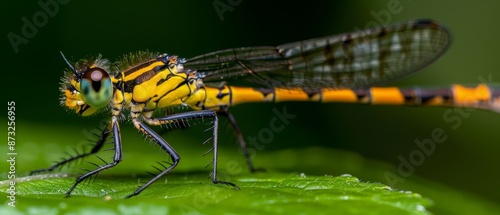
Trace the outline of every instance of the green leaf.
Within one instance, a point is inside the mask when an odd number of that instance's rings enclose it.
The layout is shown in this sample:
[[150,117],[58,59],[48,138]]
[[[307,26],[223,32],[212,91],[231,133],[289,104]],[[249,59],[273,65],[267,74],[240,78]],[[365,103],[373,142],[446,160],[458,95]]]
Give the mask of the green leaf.
[[[25,177],[16,179],[16,208],[1,207],[0,212],[11,213],[16,212],[28,214],[96,214],[150,214],[187,213],[218,214],[222,212],[232,214],[246,213],[250,214],[273,213],[293,214],[300,213],[320,214],[325,213],[358,214],[429,214],[424,208],[431,203],[426,199],[415,193],[396,191],[382,184],[361,182],[355,177],[349,175],[335,176],[307,176],[303,174],[291,174],[263,172],[254,174],[247,174],[231,177],[230,180],[239,186],[241,190],[236,190],[231,187],[223,185],[214,185],[207,180],[205,173],[172,174],[156,183],[152,185],[141,194],[130,199],[122,199],[128,194],[135,190],[138,185],[138,177],[144,183],[147,176],[136,177],[120,175],[113,176],[105,175],[88,184],[82,183],[75,189],[70,198],[64,198],[64,193],[74,182],[74,177],[70,177],[66,174],[55,174]],[[3,181],[0,185],[1,190],[5,192],[9,186],[9,181]]]
[[[336,212],[343,214],[429,214],[429,211],[438,214],[495,214],[499,209],[498,205],[466,192],[415,176],[404,178],[404,183],[399,183],[397,188],[414,192],[394,190],[379,182],[386,182],[384,172],[397,172],[396,168],[383,162],[366,159],[355,153],[321,147],[292,148],[283,150],[265,150],[253,152],[255,167],[267,168],[267,172],[248,173],[242,154],[237,153],[237,146],[228,147],[227,141],[220,141],[218,179],[235,183],[242,189],[236,190],[228,186],[212,184],[207,177],[210,169],[199,169],[211,160],[211,156],[200,157],[208,147],[202,148],[198,144],[204,141],[196,139],[197,135],[186,135],[182,132],[200,134],[191,129],[177,133],[173,131],[166,136],[183,158],[176,169],[147,188],[141,194],[130,199],[122,199],[152,177],[142,174],[146,171],[152,171],[150,165],[165,158],[165,153],[147,142],[130,126],[122,126],[123,150],[123,161],[115,167],[101,173],[95,180],[82,182],[73,192],[71,198],[64,198],[64,193],[73,185],[76,175],[72,170],[81,167],[89,169],[96,167],[83,167],[87,163],[81,162],[70,169],[63,168],[60,173],[16,178],[15,208],[8,205],[9,199],[4,197],[4,204],[0,205],[0,214],[170,214],[184,213],[189,214],[255,214],[269,213],[296,214],[300,213],[315,214],[332,214]],[[31,135],[19,135],[16,147],[16,176],[28,175],[31,170],[47,167],[73,148],[86,144],[85,137],[90,126],[75,124],[70,127],[50,124],[41,124],[19,121],[24,131]],[[0,193],[8,198],[10,183],[5,172],[0,177]],[[112,156],[112,152],[99,152],[99,156],[108,160]],[[0,169],[9,170],[9,162],[0,162]],[[341,175],[347,172],[358,177]],[[88,160],[100,161],[92,156]]]

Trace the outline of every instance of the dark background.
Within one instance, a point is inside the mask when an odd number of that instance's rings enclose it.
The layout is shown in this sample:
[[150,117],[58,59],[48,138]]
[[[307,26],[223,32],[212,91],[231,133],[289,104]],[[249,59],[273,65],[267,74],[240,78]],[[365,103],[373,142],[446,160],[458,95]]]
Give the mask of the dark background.
[[[59,80],[66,66],[59,53],[63,51],[71,62],[98,53],[112,60],[126,53],[147,49],[188,58],[209,52],[228,48],[263,45],[274,45],[365,28],[368,22],[378,21],[370,12],[388,11],[387,1],[314,2],[310,1],[255,1],[243,0],[237,5],[232,6],[224,0],[219,0],[233,10],[224,12],[222,21],[211,1],[145,1],[130,3],[122,1],[78,1],[74,0],[60,7],[27,43],[19,45],[19,52],[15,53],[7,37],[10,32],[22,36],[22,16],[32,20],[34,14],[42,10],[36,1],[9,1],[2,11],[2,92],[2,99],[16,101],[18,151],[36,146],[41,152],[56,153],[68,143],[58,141],[58,136],[67,133],[81,139],[81,129],[95,127],[102,117],[81,118],[64,110],[59,104]],[[245,134],[258,134],[259,130],[268,126],[275,106],[280,111],[286,106],[288,112],[298,116],[283,131],[275,134],[272,142],[264,150],[270,152],[292,148],[323,147],[349,151],[367,158],[399,165],[398,156],[406,157],[417,148],[413,141],[429,138],[435,128],[442,128],[448,137],[444,143],[437,145],[435,153],[425,158],[425,162],[416,168],[412,177],[421,177],[498,202],[498,181],[500,157],[499,114],[486,111],[470,111],[456,130],[452,128],[453,123],[447,122],[442,117],[449,108],[428,108],[298,103],[264,104],[237,105],[232,110]],[[453,83],[478,84],[480,76],[493,81],[500,79],[498,54],[500,33],[498,26],[500,2],[483,0],[479,3],[465,3],[454,1],[400,1],[402,12],[382,18],[383,24],[419,18],[432,18],[449,27],[453,35],[453,46],[441,59],[418,74],[393,84],[397,86],[448,86]],[[27,160],[18,167],[23,171],[46,166],[52,157],[42,158],[24,153],[18,158]],[[319,174],[333,174],[337,171],[333,168],[325,170],[295,169],[299,171],[309,171]],[[230,131],[221,131],[222,141],[233,142]],[[124,132],[139,136],[130,125],[122,125]],[[256,156],[255,161],[258,166],[269,166]],[[48,132],[50,126],[60,126],[55,133]],[[367,181],[380,181],[380,177],[360,179]],[[235,148],[231,143],[221,147]],[[184,135],[181,131],[172,135]],[[313,153],[303,157],[315,157]],[[2,169],[8,168],[2,162]],[[197,135],[189,131],[187,135]]]

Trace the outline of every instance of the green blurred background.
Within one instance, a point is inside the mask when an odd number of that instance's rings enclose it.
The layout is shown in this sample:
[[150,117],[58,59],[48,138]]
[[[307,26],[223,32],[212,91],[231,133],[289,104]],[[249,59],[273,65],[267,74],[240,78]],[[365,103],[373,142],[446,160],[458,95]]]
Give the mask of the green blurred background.
[[[453,46],[443,57],[416,75],[393,84],[397,86],[447,86],[453,83],[476,84],[480,82],[479,77],[494,81],[500,80],[500,62],[498,58],[500,31],[498,27],[500,2],[491,0],[471,2],[460,1],[328,1],[317,2],[307,1],[255,1],[243,0],[237,5],[232,6],[224,0],[219,0],[233,10],[224,12],[221,19],[211,1],[73,1],[60,6],[58,10],[27,44],[19,44],[19,52],[15,53],[6,35],[11,32],[22,36],[22,16],[31,19],[41,8],[36,1],[7,1],[1,12],[3,37],[2,44],[4,75],[2,89],[4,102],[11,100],[16,102],[18,169],[22,175],[30,170],[47,166],[72,144],[71,139],[57,138],[61,135],[69,135],[77,142],[84,139],[83,129],[90,129],[97,125],[101,117],[81,118],[64,110],[59,104],[59,80],[66,66],[59,53],[63,51],[70,61],[101,53],[112,61],[126,53],[147,49],[188,58],[209,52],[228,48],[264,45],[274,45],[365,28],[368,22],[381,21],[385,24],[419,18],[432,18],[449,27],[453,35]],[[398,156],[406,157],[417,148],[413,141],[429,138],[435,128],[442,128],[448,137],[444,143],[437,145],[435,153],[427,157],[409,178],[420,177],[498,203],[500,187],[498,182],[500,158],[499,114],[486,111],[471,111],[456,130],[452,128],[453,123],[446,122],[442,117],[449,108],[430,108],[371,106],[344,104],[281,103],[277,104],[248,104],[231,108],[245,136],[256,136],[261,129],[268,127],[275,107],[281,111],[285,106],[288,112],[297,116],[282,132],[275,133],[272,142],[266,145],[264,151],[257,151],[254,161],[258,167],[273,168],[272,160],[259,160],[259,154],[271,153],[292,148],[325,147],[357,153],[364,158],[390,163],[396,167],[400,164]],[[350,173],[365,181],[379,181],[385,184],[383,172],[365,176],[361,173],[337,168],[340,164],[331,163],[328,168],[317,169],[314,165],[300,165],[301,161],[317,156],[306,149],[304,155],[288,158],[289,171],[304,172],[311,174],[335,174]],[[172,132],[167,138],[175,147],[196,148],[206,136],[197,138],[197,129]],[[141,150],[148,144],[140,142],[142,137],[129,125],[123,124],[125,150]],[[227,153],[239,153],[226,121],[222,119],[221,136],[222,157]],[[372,14],[388,10],[388,2],[398,2],[402,12],[376,18]],[[179,169],[202,168],[205,164],[189,163],[196,158],[184,155]],[[403,182],[395,184],[396,188],[425,192],[413,189]],[[0,163],[2,173],[8,168],[6,163]],[[202,150],[197,150],[192,156],[198,156]],[[7,145],[0,147],[3,153]],[[243,158],[237,161],[244,165]],[[0,125],[5,128],[5,121]]]

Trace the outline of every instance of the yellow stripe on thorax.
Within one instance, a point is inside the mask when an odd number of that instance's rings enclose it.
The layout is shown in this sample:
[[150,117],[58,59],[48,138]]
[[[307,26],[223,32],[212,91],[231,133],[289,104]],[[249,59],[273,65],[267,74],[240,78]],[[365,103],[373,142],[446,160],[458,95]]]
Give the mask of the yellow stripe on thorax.
[[143,74],[145,72],[149,71],[158,66],[161,66],[166,65],[161,61],[157,61],[147,66],[137,70],[133,72],[127,73],[125,77],[124,75],[123,81],[125,82],[130,81],[135,79],[139,76]]
[[[152,99],[153,96],[158,93],[157,91],[161,89],[157,86],[157,84],[161,79],[165,79],[169,73],[168,69],[163,71],[158,73],[152,77],[148,80],[134,86],[133,91],[133,95],[132,97],[134,101],[139,102],[145,102],[149,99]],[[163,82],[169,85],[173,85],[173,80],[172,82],[168,81]]]
[[162,108],[174,105],[178,105],[182,104],[182,99],[186,97],[186,96],[190,94],[194,87],[184,83],[181,87],[176,87],[187,79],[187,75],[183,73],[171,77],[167,80],[156,87],[154,97],[153,96],[148,104],[148,108],[152,108],[153,104],[156,103],[158,108]]
[[133,87],[131,92],[124,92],[117,90],[115,97],[115,102],[124,101],[125,105],[129,106],[132,101],[139,103],[145,103],[144,107],[149,109],[162,108],[183,104],[182,100],[187,98],[192,92],[196,91],[196,83],[187,83],[188,73],[178,72],[177,67],[175,66],[169,68],[165,67],[160,71],[153,71],[155,67],[162,66],[166,66],[164,62],[158,61],[152,63],[149,65],[132,72],[123,71],[123,83],[130,85]]

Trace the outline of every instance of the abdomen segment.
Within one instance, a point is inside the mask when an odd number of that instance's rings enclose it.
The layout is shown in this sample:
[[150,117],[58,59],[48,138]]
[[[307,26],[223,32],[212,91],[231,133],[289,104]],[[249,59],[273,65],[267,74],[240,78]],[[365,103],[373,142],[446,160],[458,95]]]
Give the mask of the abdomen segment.
[[480,84],[475,87],[468,87],[460,85],[452,85],[451,87],[437,88],[419,88],[375,87],[364,89],[334,89],[306,90],[299,88],[257,88],[224,86],[220,88],[205,87],[206,95],[205,100],[202,104],[202,109],[218,109],[222,107],[232,106],[244,103],[259,102],[276,102],[297,101],[331,103],[355,103],[379,105],[402,105],[425,106],[446,106],[467,107],[485,109],[500,112],[500,88],[489,86],[484,84]]

